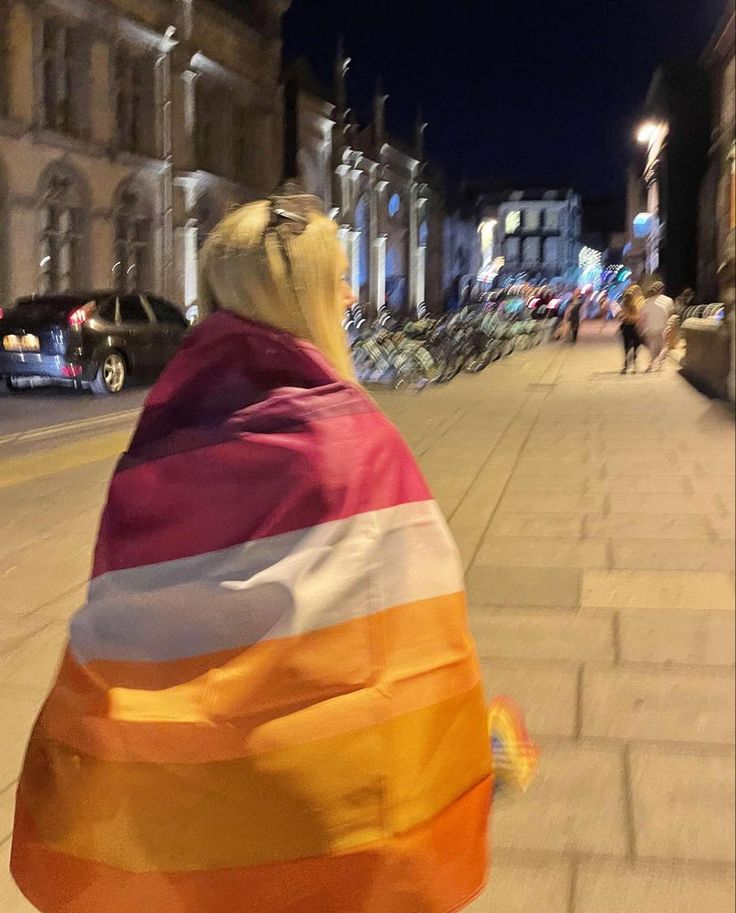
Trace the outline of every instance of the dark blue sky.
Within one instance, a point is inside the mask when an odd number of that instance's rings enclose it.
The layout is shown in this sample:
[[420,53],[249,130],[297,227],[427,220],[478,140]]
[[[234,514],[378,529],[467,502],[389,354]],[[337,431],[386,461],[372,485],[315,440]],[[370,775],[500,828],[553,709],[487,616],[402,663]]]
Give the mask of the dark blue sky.
[[409,136],[417,103],[431,124],[426,138],[429,154],[453,175],[521,183],[571,183],[587,194],[621,194],[632,131],[655,68],[665,56],[700,53],[720,18],[725,0],[501,0],[295,0],[284,21],[286,60],[306,55],[319,79],[330,82],[337,35],[343,32],[352,65],[348,83],[353,106],[367,117],[375,74],[382,74],[388,95],[389,128]]

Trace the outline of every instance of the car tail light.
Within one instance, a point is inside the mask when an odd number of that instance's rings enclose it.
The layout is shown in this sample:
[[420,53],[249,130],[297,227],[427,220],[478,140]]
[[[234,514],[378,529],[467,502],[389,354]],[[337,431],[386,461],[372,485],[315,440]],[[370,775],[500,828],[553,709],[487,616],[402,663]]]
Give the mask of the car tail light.
[[86,321],[90,315],[94,306],[94,303],[88,303],[70,313],[68,317],[68,325],[74,329],[79,329]]
[[70,378],[76,378],[81,374],[83,369],[81,365],[68,364],[61,367],[61,372],[63,377]]

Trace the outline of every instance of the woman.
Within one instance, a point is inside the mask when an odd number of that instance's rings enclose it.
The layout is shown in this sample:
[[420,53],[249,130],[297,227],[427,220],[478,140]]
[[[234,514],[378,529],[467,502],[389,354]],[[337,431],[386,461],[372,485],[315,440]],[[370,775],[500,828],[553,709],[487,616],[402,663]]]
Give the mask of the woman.
[[576,290],[569,307],[568,317],[569,325],[569,339],[572,344],[576,344],[579,331],[582,310],[584,302],[582,294]]
[[641,307],[645,300],[641,288],[637,285],[630,285],[625,291],[622,298],[619,318],[624,350],[624,363],[621,373],[626,375],[630,363],[632,372],[636,374],[636,360],[641,341],[638,328]]
[[444,520],[400,434],[356,385],[340,319],[354,299],[334,225],[311,198],[295,196],[246,205],[223,220],[203,248],[202,295],[211,316],[198,326],[150,393],[135,434],[113,477],[99,535],[87,605],[74,618],[61,671],[32,734],[18,794],[11,870],[22,890],[43,913],[438,913],[461,910],[483,887],[486,869],[486,825],[492,781],[491,758],[479,664],[467,627],[461,564]]

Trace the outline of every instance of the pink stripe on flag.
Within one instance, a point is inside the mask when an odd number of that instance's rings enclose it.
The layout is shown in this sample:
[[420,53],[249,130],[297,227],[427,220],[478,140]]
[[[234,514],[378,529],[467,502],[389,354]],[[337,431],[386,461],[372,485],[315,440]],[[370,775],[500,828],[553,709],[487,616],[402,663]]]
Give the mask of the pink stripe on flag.
[[222,440],[215,429],[212,445],[191,449],[146,459],[145,452],[123,458],[112,481],[96,549],[93,578],[112,571],[189,557],[371,511],[429,499],[431,495],[409,451],[392,424],[376,411],[361,411],[324,418],[312,418],[289,430],[273,433],[248,433],[236,439]]

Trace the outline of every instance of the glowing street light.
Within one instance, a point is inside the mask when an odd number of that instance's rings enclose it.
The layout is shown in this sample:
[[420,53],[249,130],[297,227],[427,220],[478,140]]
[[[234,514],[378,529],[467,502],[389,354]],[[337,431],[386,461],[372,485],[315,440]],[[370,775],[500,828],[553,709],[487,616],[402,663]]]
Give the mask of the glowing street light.
[[658,124],[652,121],[648,121],[641,124],[638,129],[636,135],[637,142],[644,145],[649,145],[657,132],[658,128]]

